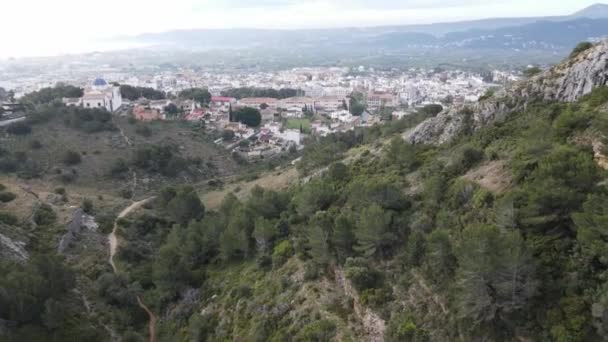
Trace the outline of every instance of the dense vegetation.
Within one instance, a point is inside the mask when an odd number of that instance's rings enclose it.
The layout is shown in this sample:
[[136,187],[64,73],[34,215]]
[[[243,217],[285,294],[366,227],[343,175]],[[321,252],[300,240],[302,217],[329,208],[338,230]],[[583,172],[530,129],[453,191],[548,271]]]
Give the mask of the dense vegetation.
[[[348,165],[334,161],[323,175],[285,193],[255,188],[249,200],[242,202],[230,194],[217,211],[206,211],[191,188],[163,190],[149,215],[124,224],[129,246],[120,257],[129,264],[130,273],[159,313],[172,307],[169,323],[162,325],[162,337],[168,340],[197,336],[200,340],[247,339],[263,340],[328,341],[349,324],[347,318],[353,314],[352,304],[335,304],[305,312],[297,306],[282,306],[282,295],[291,300],[304,288],[279,274],[295,267],[295,259],[304,267],[304,284],[316,284],[342,270],[360,295],[360,303],[377,311],[388,323],[386,339],[392,341],[454,340],[461,339],[511,340],[518,338],[561,341],[588,341],[606,338],[606,280],[608,243],[604,242],[608,192],[602,182],[607,173],[597,166],[590,148],[574,144],[572,138],[607,132],[608,123],[597,107],[608,101],[608,88],[602,88],[575,104],[531,104],[526,111],[510,117],[507,121],[459,138],[454,144],[437,147],[410,145],[395,137],[376,154],[365,154]],[[473,167],[508,161],[504,172],[494,176],[512,178],[510,187],[498,190],[484,187],[465,176]],[[372,138],[371,132],[354,133],[349,148]],[[218,279],[228,279],[234,267],[249,283],[233,279],[228,287]],[[201,317],[199,303],[208,303]]]
[[261,114],[259,110],[255,108],[249,107],[244,107],[234,111],[233,120],[237,122],[240,122],[250,127],[258,127],[261,122]]
[[222,96],[233,97],[239,99],[250,97],[266,97],[271,98],[282,99],[302,95],[302,91],[296,90],[297,89],[283,88],[278,90],[269,88],[235,88],[227,90],[221,92]]
[[200,103],[204,104],[208,104],[210,101],[212,96],[208,90],[209,89],[195,88],[190,88],[192,89],[187,89],[180,92],[179,95],[180,98],[185,99],[194,100]]
[[570,58],[573,58],[577,56],[581,53],[593,47],[593,44],[589,42],[581,42],[574,48],[570,55]]
[[[440,106],[428,107],[401,120],[309,141],[297,166],[302,177],[299,183],[284,191],[253,187],[247,199],[228,194],[217,208],[205,208],[193,186],[178,186],[161,188],[140,215],[118,220],[121,246],[115,260],[120,271],[115,275],[105,262],[89,269],[84,260],[72,261],[83,269],[72,270],[62,258],[55,256],[58,214],[44,202],[23,222],[11,212],[0,211],[0,229],[12,232],[19,226],[29,238],[29,259],[21,263],[0,260],[0,334],[16,341],[102,340],[115,332],[125,340],[141,341],[147,318],[137,302],[141,297],[157,316],[159,341],[369,341],[380,321],[386,322],[385,341],[599,341],[608,339],[608,193],[605,160],[608,126],[608,87],[602,87],[575,103],[553,103],[530,99],[525,109],[479,131],[467,126],[453,142],[439,146],[410,145],[400,137],[403,132],[444,109]],[[140,145],[129,161],[118,159],[110,172],[112,176],[124,176],[132,167],[168,177],[189,176],[183,171],[202,162],[181,157],[179,145]],[[89,112],[67,109],[53,101],[38,105],[26,124],[7,133],[28,136],[38,123],[60,117],[69,128],[84,129]],[[31,162],[25,152],[0,149],[0,172],[15,172]],[[70,167],[81,162],[82,153],[68,149],[60,162]],[[0,185],[0,209],[18,198]],[[87,283],[92,307],[76,284]],[[91,201],[84,199],[82,207],[89,213],[96,213]],[[105,233],[114,221],[99,215]],[[65,188],[54,192],[65,197]],[[367,321],[372,312],[379,318]]]
[[166,95],[164,92],[156,90],[152,88],[146,87],[135,87],[128,85],[121,85],[120,88],[121,96],[126,99],[133,101],[143,98],[150,100],[158,100],[165,99]]
[[77,98],[83,96],[83,89],[69,85],[58,84],[54,87],[41,89],[41,90],[30,93],[24,96],[20,100],[20,102],[30,107],[50,103],[56,100],[60,100],[63,98]]

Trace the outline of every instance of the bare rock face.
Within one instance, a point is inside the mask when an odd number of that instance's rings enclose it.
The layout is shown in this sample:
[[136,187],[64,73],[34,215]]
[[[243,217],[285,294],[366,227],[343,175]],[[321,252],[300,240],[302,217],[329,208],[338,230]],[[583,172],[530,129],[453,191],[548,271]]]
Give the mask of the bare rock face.
[[413,129],[405,133],[405,139],[414,144],[428,144],[432,138],[436,144],[442,144],[447,142],[454,138],[461,130],[463,126],[464,117],[460,112],[461,108],[453,108],[439,114],[435,117],[426,120]]
[[0,257],[14,260],[19,262],[23,262],[27,260],[29,256],[25,248],[25,243],[19,241],[15,241],[8,237],[0,233]]
[[83,210],[79,208],[74,213],[70,222],[67,227],[67,231],[62,237],[59,243],[58,250],[59,254],[64,254],[73,244],[77,242],[82,234],[85,230],[92,231],[97,231],[98,225],[93,217],[85,214]]
[[608,40],[604,40],[593,47],[537,76],[525,81],[518,83],[507,89],[498,92],[491,97],[471,105],[451,108],[423,122],[415,128],[403,135],[404,139],[415,144],[441,144],[451,141],[465,128],[478,129],[490,124],[503,120],[511,113],[525,109],[528,101],[533,98],[549,101],[573,102],[592,92],[595,88],[608,85]]
[[592,92],[596,87],[608,85],[608,40],[605,40],[594,47],[563,63],[554,67],[549,71],[533,79],[529,84],[529,89],[532,94],[537,94],[542,95],[545,100],[555,100],[565,102],[573,102],[577,100],[581,97]]

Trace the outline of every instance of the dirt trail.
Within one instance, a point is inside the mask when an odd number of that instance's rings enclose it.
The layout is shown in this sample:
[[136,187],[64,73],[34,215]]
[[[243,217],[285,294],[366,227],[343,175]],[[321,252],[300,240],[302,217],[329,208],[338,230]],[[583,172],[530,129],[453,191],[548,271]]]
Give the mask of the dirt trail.
[[[118,227],[118,221],[141,207],[155,198],[154,196],[141,201],[132,203],[132,204],[119,213],[114,223],[113,229],[108,238],[110,249],[110,253],[109,262],[112,267],[114,274],[118,273],[118,270],[113,260],[118,248],[118,240],[116,234]],[[149,322],[148,326],[149,330],[149,342],[156,342],[156,325],[157,319],[156,317],[139,296],[137,298],[138,305],[146,311],[149,317]]]
[[155,198],[153,197],[137,202],[132,203],[129,207],[125,208],[117,217],[114,223],[113,229],[111,233],[109,234],[108,238],[110,249],[110,253],[109,262],[112,267],[114,273],[119,273],[114,262],[113,259],[117,251],[118,246],[118,242],[116,234],[118,227],[118,221],[122,218],[126,217],[128,215],[133,211],[138,209],[153,199]]
[[374,342],[380,342],[384,341],[384,335],[386,328],[386,324],[384,320],[374,312],[372,310],[361,305],[358,294],[347,279],[342,269],[338,267],[334,268],[335,280],[340,287],[342,287],[346,295],[352,298],[354,303],[354,309],[355,315],[362,324],[368,337],[367,341]]
[[146,311],[149,317],[149,333],[150,339],[149,337],[149,342],[156,342],[156,333],[155,331],[157,318],[156,317],[152,312],[146,305],[139,296],[137,297],[138,305],[145,311]]

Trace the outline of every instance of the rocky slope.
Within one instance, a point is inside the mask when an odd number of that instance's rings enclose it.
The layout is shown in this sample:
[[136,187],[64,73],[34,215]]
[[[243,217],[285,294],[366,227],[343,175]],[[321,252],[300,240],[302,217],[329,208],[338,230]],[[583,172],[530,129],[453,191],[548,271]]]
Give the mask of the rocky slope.
[[404,138],[413,144],[440,144],[448,142],[465,129],[477,129],[505,118],[508,114],[525,108],[527,103],[531,99],[542,99],[548,101],[572,102],[589,93],[594,89],[608,84],[608,40],[604,40],[593,47],[555,66],[549,70],[528,80],[517,83],[507,89],[499,91],[489,98],[482,100],[474,105],[454,107],[441,113],[435,117],[427,120],[412,130],[404,134]]

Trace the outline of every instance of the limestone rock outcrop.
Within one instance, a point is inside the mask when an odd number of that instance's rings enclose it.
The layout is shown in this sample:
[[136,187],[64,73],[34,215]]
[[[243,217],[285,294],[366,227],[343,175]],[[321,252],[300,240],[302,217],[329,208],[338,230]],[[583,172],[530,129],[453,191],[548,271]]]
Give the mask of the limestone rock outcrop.
[[604,40],[594,46],[534,77],[497,92],[492,96],[471,105],[451,108],[423,122],[415,128],[404,134],[404,139],[414,144],[440,144],[448,142],[456,137],[464,128],[477,129],[502,120],[511,113],[525,109],[529,99],[540,99],[548,101],[573,102],[592,92],[595,88],[608,85],[608,40]]

